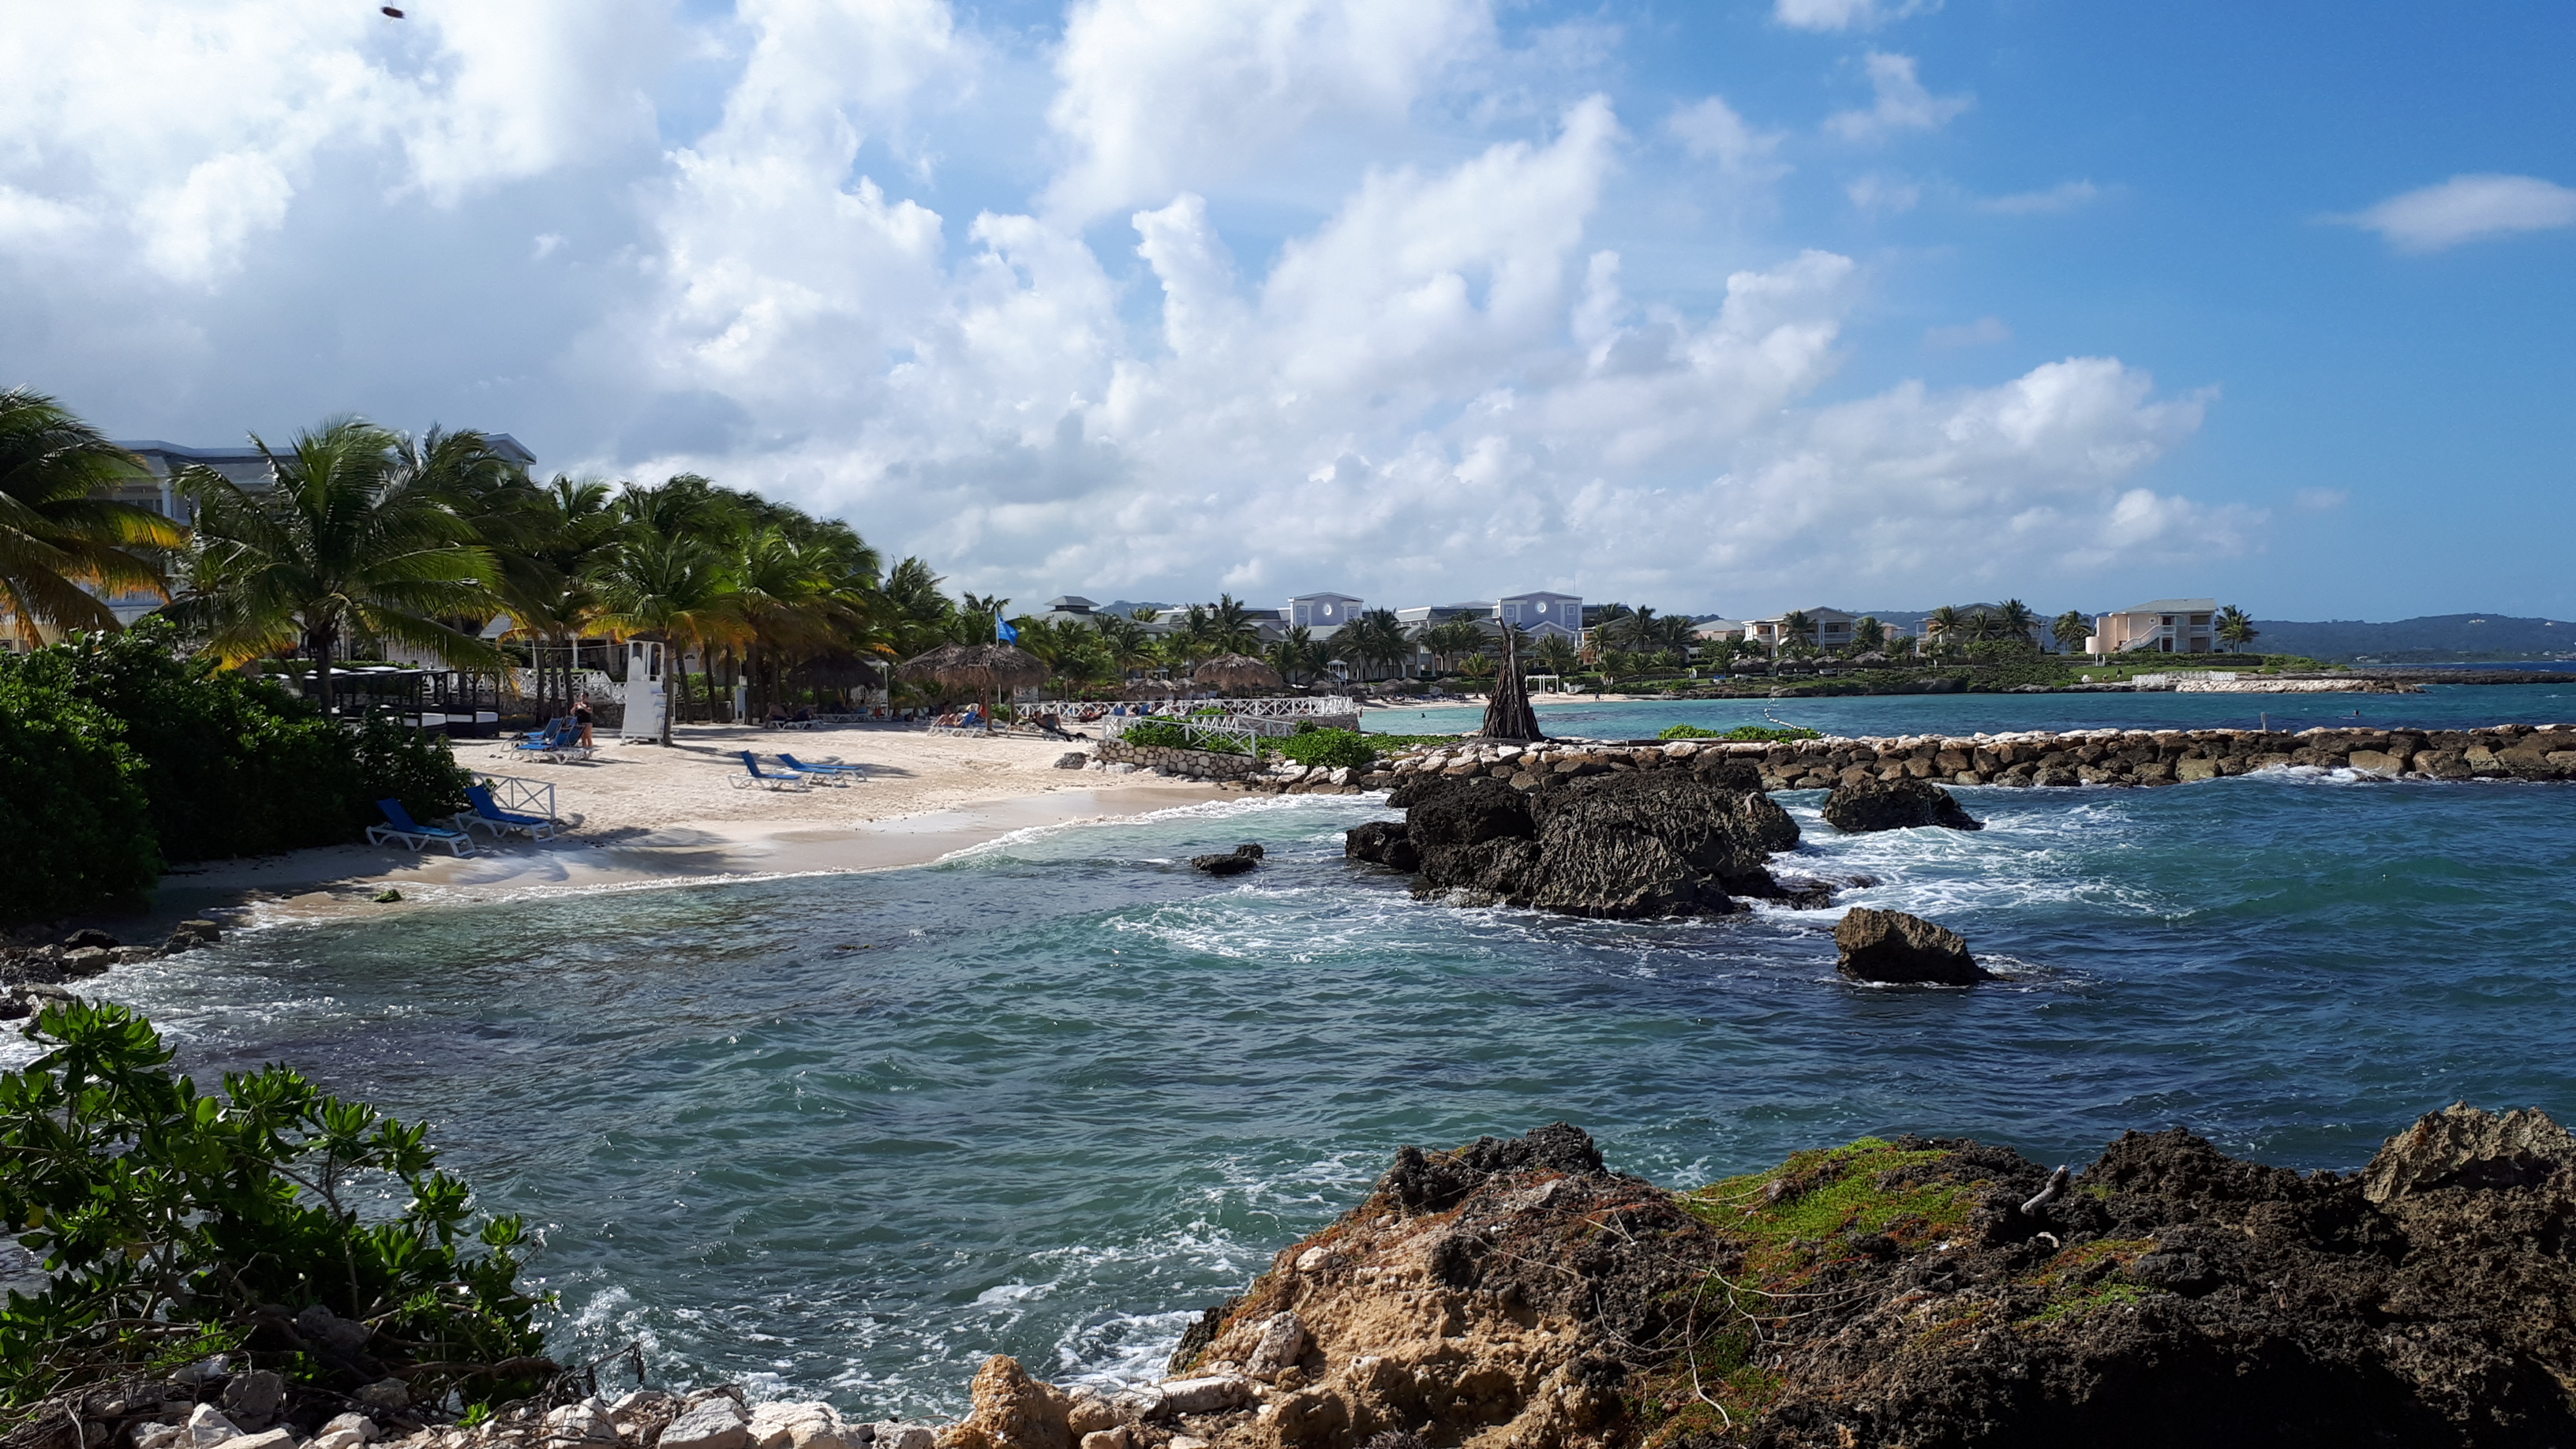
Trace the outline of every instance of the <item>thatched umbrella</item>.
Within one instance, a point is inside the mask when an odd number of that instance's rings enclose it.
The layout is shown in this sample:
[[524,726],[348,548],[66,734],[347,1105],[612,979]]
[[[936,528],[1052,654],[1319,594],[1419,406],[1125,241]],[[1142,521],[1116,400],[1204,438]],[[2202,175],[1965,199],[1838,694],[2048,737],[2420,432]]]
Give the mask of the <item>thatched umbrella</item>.
[[1044,682],[1051,672],[1043,662],[1016,647],[999,644],[950,644],[935,649],[902,664],[896,672],[907,679],[930,679],[945,688],[975,690],[982,700],[986,734],[991,733],[994,695]]
[[1261,660],[1243,654],[1228,654],[1215,657],[1198,666],[1192,676],[1196,681],[1222,689],[1245,688],[1276,688],[1282,685],[1282,678],[1273,667]]

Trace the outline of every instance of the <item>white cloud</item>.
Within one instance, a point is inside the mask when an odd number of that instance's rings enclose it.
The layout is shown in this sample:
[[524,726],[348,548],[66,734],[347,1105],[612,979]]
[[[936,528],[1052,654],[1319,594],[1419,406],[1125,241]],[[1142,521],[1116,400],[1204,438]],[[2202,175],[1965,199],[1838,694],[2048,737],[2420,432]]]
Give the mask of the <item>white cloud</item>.
[[2447,181],[2392,197],[2355,216],[2336,219],[2379,232],[2397,251],[2427,254],[2471,241],[2533,231],[2561,229],[2576,226],[2576,190],[2531,176],[2476,174],[2455,176]]
[[1667,130],[1682,142],[1692,156],[1716,160],[1722,170],[1731,175],[1766,178],[1784,174],[1788,169],[1773,160],[1784,133],[1757,131],[1721,97],[1713,95],[1693,104],[1677,108],[1667,120]]
[[2101,189],[2089,180],[2074,180],[2046,189],[1985,199],[1976,204],[1979,210],[2006,215],[2037,215],[2066,213],[2088,205],[2101,196]]
[[1895,214],[1910,211],[1920,203],[1924,191],[1920,185],[1895,178],[1866,174],[1845,185],[1845,194],[1855,208],[1867,214]]
[[1924,341],[1926,347],[1938,350],[1957,349],[1995,344],[2011,340],[2014,334],[2009,326],[1996,317],[1985,316],[1972,323],[1926,329]]
[[1364,0],[1087,0],[1071,13],[1056,66],[1061,88],[1047,114],[1072,155],[1046,191],[1045,209],[1080,223],[1136,203],[1161,204],[1181,190],[1212,186],[1258,164],[1323,118],[1382,127],[1399,121],[1440,71],[1490,47],[1492,23],[1485,0],[1428,0],[1414,5]]
[[1873,88],[1874,102],[1870,109],[1839,112],[1827,118],[1826,129],[1833,134],[1850,141],[1874,141],[1908,129],[1938,129],[1974,105],[1970,95],[1936,96],[1919,80],[1914,57],[1875,51],[1866,57],[1865,65]]
[[[541,447],[545,467],[647,477],[685,467],[840,513],[892,552],[918,552],[978,591],[1186,596],[1328,585],[1399,603],[1550,583],[1690,607],[1739,588],[1950,594],[1954,574],[2022,576],[2245,546],[2262,520],[2157,488],[2149,470],[2195,434],[2207,398],[2167,395],[2112,358],[2071,358],[1983,388],[1837,386],[1866,273],[1848,256],[1750,238],[1707,266],[1723,295],[1676,287],[1667,241],[1638,231],[1621,168],[1676,164],[1533,44],[1500,88],[1473,61],[1497,52],[1482,4],[1370,9],[1302,0],[1269,12],[1100,0],[1072,11],[1062,48],[1035,56],[935,0],[746,0],[726,24],[604,35],[604,10],[443,9],[439,24],[358,24],[318,0],[161,12],[109,0],[95,9],[194,105],[157,117],[71,27],[0,37],[0,321],[45,345],[142,434],[224,440],[358,406],[394,421],[506,426]],[[1777,167],[1776,142],[1713,96],[1663,120],[1664,135],[1737,177]],[[563,98],[533,94],[511,44],[557,59],[598,44],[616,57]],[[915,160],[963,140],[1001,181],[932,191]],[[26,96],[62,73],[102,86],[119,107],[47,112]],[[1885,125],[1942,108],[1893,56]],[[381,325],[333,347],[326,297],[368,296]],[[670,93],[656,65],[722,78],[655,119],[634,97]],[[273,83],[184,91],[216,59]],[[1914,183],[1871,177],[1856,202],[1913,205]],[[1053,65],[1057,90],[1010,111],[1019,83]],[[1244,208],[1291,186],[1308,210]],[[1100,222],[1126,215],[1134,254]],[[186,284],[136,291],[135,273]]]
[[666,32],[661,5],[579,0],[531,8],[511,0],[453,0],[398,23],[336,0],[207,0],[176,9],[152,0],[103,0],[92,5],[19,7],[0,31],[0,137],[0,186],[46,196],[55,221],[97,239],[120,232],[135,239],[137,257],[159,278],[203,287],[233,273],[254,241],[280,228],[317,167],[332,158],[398,149],[407,160],[394,188],[418,188],[442,206],[483,185],[526,177],[650,137],[652,115],[640,78],[661,60]]
[[1817,31],[1867,30],[1897,19],[1938,8],[1938,0],[1903,0],[1891,5],[1883,5],[1877,0],[1774,0],[1774,19],[1789,28]]

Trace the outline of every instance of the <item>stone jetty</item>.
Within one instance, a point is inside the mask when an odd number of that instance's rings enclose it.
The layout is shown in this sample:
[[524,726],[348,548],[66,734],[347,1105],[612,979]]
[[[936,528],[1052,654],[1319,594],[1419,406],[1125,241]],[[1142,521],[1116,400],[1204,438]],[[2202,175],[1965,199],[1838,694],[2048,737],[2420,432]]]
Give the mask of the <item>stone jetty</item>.
[[[1404,751],[1365,769],[1319,770],[1282,763],[1247,773],[1241,756],[1220,756],[1236,788],[1269,793],[1353,793],[1390,788],[1420,774],[1483,775],[1535,790],[1542,775],[1587,775],[1629,770],[1696,769],[1711,755],[1742,764],[1764,790],[1827,789],[1850,780],[1909,778],[1947,785],[2156,787],[2240,775],[2271,767],[2306,767],[2393,779],[2576,781],[2576,725],[2500,725],[2466,730],[2311,729],[2299,732],[2244,730],[2103,730],[1815,739],[1777,744],[1704,740],[1604,742],[1567,739],[1532,746],[1465,739],[1450,745]],[[1189,760],[1168,759],[1173,773],[1196,774]]]

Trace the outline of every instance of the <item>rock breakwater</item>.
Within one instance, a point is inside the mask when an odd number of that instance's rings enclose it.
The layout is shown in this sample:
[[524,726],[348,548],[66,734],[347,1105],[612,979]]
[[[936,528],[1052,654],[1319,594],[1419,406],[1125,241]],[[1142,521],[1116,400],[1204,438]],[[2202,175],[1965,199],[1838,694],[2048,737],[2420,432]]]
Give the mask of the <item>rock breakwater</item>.
[[1702,771],[1714,760],[1749,772],[1761,789],[1829,789],[1845,781],[1912,779],[1943,784],[2021,786],[2160,786],[2238,775],[2270,767],[2309,767],[2390,778],[2576,781],[2576,726],[2503,725],[2470,730],[2311,729],[2295,733],[2253,730],[2113,730],[1819,739],[1782,743],[1696,741],[1601,743],[1565,740],[1532,747],[1471,741],[1395,755],[1356,783],[1383,788],[1417,775],[1484,776],[1532,790],[1546,778],[1664,769]]

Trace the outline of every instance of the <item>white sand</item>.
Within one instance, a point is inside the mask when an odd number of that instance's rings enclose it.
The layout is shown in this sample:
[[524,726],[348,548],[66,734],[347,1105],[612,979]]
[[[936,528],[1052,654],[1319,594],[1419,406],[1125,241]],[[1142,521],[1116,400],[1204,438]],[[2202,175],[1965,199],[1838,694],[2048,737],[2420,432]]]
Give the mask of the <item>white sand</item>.
[[[726,726],[680,726],[670,748],[602,737],[591,761],[551,765],[514,755],[505,742],[459,741],[455,756],[468,770],[552,784],[563,832],[555,842],[493,841],[478,831],[474,856],[355,845],[180,868],[166,876],[151,913],[157,923],[241,903],[253,903],[255,919],[387,910],[369,899],[390,885],[411,905],[782,874],[857,871],[925,863],[1020,829],[1137,815],[1222,797],[1210,784],[1054,768],[1055,760],[1077,746],[1025,737],[933,736],[917,729],[860,726],[782,732]],[[748,776],[736,753],[747,747],[771,769],[781,748],[810,764],[831,760],[867,766],[867,778],[847,786],[778,791],[733,786]],[[151,938],[130,921],[101,923],[132,940]]]

